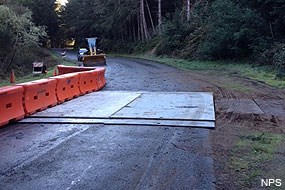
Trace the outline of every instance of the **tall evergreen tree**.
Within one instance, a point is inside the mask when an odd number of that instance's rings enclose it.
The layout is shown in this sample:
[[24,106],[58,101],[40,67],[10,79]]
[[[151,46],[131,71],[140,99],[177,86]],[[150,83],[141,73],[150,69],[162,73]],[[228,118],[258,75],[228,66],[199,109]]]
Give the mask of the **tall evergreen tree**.
[[57,12],[56,14],[56,9],[57,5],[55,0],[17,0],[19,1],[24,5],[28,7],[33,12],[32,16],[33,20],[37,26],[46,26],[47,30],[47,33],[50,39],[51,44],[51,47],[55,47],[59,45],[57,44],[58,40],[59,24],[59,18]]

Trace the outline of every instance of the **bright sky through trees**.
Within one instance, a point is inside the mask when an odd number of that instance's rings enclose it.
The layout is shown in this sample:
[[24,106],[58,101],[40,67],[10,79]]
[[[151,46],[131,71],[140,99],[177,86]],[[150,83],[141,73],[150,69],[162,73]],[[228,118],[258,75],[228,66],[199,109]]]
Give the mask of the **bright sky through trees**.
[[65,5],[68,1],[69,0],[57,0],[63,5]]

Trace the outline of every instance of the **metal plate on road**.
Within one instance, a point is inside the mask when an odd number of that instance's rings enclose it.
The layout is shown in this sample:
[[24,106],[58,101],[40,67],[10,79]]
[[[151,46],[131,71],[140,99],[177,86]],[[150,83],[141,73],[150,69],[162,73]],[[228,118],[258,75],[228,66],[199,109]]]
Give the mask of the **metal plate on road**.
[[126,118],[149,118],[172,119],[178,119],[201,120],[215,120],[214,110],[213,97],[211,93],[197,93],[189,92],[187,93],[144,93],[140,96],[134,101],[129,104],[119,111],[112,116]]
[[34,123],[55,124],[67,124],[65,123],[72,124],[94,124],[115,125],[134,125],[139,126],[137,125],[146,126],[159,126],[178,127],[186,127],[213,128],[215,127],[214,122],[210,121],[194,121],[188,120],[190,121],[184,120],[166,120],[158,119],[160,120],[133,119],[101,119],[81,118],[28,118],[19,122],[24,123]]
[[140,125],[186,127],[215,128],[215,113],[212,93],[202,92],[129,92],[107,91],[100,91],[77,98],[57,106],[38,113],[19,122],[24,123],[63,123],[86,124],[128,125]]
[[99,92],[91,93],[63,103],[59,105],[35,114],[32,116],[40,116],[61,117],[108,117],[118,110],[119,110],[141,95],[141,93],[129,92],[103,92]]

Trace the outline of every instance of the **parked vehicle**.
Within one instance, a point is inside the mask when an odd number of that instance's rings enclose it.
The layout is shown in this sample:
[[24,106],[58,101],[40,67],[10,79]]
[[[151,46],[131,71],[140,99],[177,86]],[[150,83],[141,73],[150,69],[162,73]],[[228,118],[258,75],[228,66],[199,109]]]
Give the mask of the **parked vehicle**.
[[88,50],[85,48],[79,48],[77,55],[78,62],[79,61],[83,61],[83,55],[87,55],[88,54]]

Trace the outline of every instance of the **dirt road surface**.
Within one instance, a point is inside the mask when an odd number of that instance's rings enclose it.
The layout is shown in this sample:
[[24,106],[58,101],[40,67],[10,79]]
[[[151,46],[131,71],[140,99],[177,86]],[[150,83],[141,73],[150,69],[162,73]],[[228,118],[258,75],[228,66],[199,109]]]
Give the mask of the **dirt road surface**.
[[[0,158],[0,189],[158,189],[230,189],[248,188],[242,183],[238,183],[238,176],[244,171],[236,171],[227,166],[233,153],[232,151],[240,137],[252,131],[272,132],[284,135],[285,130],[284,119],[285,112],[284,91],[272,88],[262,83],[239,77],[236,73],[229,74],[222,71],[185,71],[149,61],[123,58],[107,58],[107,86],[102,90],[107,91],[124,91],[179,92],[201,91],[214,92],[215,96],[216,118],[216,130],[184,128],[140,126],[83,125],[35,124],[31,125],[14,124],[0,130],[1,153]],[[284,170],[284,149],[279,148],[271,161],[262,166],[266,170],[269,166],[278,167]],[[259,176],[255,177],[252,187],[258,189],[260,185]],[[82,104],[82,112],[88,111]]]
[[[185,128],[154,127],[146,126],[113,126],[91,125],[53,125],[41,124],[29,125],[16,124],[8,126],[0,131],[1,154],[0,159],[1,176],[0,187],[4,189],[178,189],[214,189],[214,179],[213,160],[210,155],[211,149],[208,130]],[[104,91],[190,91],[199,91],[199,84],[192,85],[179,75],[184,73],[168,66],[152,63],[110,58],[108,62],[106,77],[108,83]],[[83,105],[82,112],[88,112]]]

